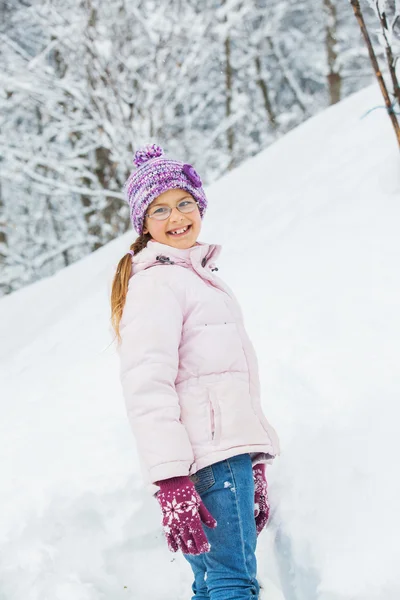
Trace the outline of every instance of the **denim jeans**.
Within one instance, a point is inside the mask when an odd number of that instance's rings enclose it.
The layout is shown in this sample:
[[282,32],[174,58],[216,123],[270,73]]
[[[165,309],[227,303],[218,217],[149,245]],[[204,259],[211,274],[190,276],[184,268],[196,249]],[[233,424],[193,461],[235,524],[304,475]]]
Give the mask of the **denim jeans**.
[[201,469],[191,478],[206,507],[218,523],[215,529],[203,528],[211,546],[210,552],[198,556],[184,555],[192,567],[194,578],[192,600],[258,600],[259,587],[256,577],[257,567],[255,553],[257,538],[254,516],[254,486],[250,454],[242,454]]

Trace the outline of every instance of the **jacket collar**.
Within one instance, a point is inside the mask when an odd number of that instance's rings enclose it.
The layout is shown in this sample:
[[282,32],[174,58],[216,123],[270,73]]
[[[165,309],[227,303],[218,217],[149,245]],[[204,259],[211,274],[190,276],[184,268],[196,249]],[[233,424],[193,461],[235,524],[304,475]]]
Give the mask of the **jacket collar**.
[[221,245],[197,242],[195,246],[187,249],[181,249],[177,248],[151,240],[144,249],[132,258],[132,274],[156,265],[167,264],[176,264],[187,267],[191,266],[199,268],[207,266],[211,267],[220,254],[222,249]]

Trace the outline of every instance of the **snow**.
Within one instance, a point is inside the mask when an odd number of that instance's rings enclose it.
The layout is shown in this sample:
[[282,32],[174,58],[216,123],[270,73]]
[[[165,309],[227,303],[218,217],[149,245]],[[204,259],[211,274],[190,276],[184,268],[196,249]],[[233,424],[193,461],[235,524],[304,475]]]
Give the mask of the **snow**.
[[[200,240],[223,244],[218,272],[235,291],[242,304],[247,328],[259,355],[265,413],[280,435],[283,455],[268,469],[273,518],[259,542],[258,555],[262,600],[398,600],[400,591],[398,576],[400,517],[397,507],[400,489],[397,473],[400,373],[398,359],[400,333],[399,238],[398,234],[400,177],[395,137],[384,109],[362,115],[383,102],[375,85],[322,112],[208,188],[209,206]],[[134,238],[132,231],[60,272],[0,300],[0,456],[0,597],[9,600],[90,600],[99,599],[186,600],[190,597],[191,571],[182,555],[169,553],[162,532],[158,505],[143,487],[133,438],[128,423],[118,377],[118,362],[109,322],[109,293],[115,266]]]

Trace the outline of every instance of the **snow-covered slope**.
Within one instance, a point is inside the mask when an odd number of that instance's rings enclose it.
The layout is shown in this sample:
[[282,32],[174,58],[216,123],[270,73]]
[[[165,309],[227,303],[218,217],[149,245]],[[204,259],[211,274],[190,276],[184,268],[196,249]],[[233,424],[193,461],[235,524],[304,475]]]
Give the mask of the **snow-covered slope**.
[[[400,370],[398,366],[400,327],[399,155],[389,121],[383,108],[362,117],[370,108],[382,104],[378,89],[372,86],[315,117],[208,188],[209,208],[200,240],[223,244],[218,270],[242,301],[246,323],[259,355],[265,412],[280,434],[283,454],[269,471],[274,518],[260,540],[258,556],[264,600],[396,600],[400,597],[398,536],[400,532],[398,457]],[[0,458],[0,600],[189,599],[192,573],[182,556],[169,554],[162,536],[158,506],[142,488],[138,463],[118,380],[118,363],[109,323],[109,292],[113,270],[135,236],[131,232],[61,272],[0,300]]]

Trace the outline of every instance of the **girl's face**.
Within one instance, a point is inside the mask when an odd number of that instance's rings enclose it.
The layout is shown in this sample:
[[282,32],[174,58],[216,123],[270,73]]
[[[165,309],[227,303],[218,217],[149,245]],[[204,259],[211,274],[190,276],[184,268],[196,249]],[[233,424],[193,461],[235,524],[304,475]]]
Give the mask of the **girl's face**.
[[[151,237],[157,242],[181,249],[187,249],[195,245],[201,229],[201,218],[198,206],[190,213],[181,213],[176,206],[185,199],[194,200],[191,194],[181,189],[170,189],[158,196],[149,206],[146,213],[150,214],[159,206],[167,206],[173,209],[168,219],[160,220],[150,217],[145,217],[143,231],[143,233],[150,233]],[[183,234],[175,234],[171,232],[179,231],[183,229],[187,230]]]

